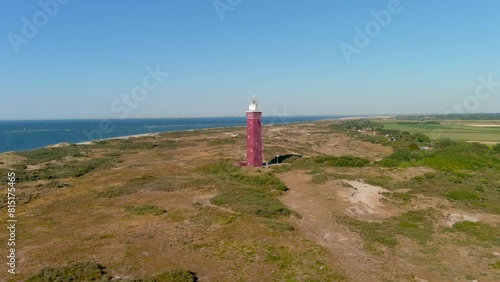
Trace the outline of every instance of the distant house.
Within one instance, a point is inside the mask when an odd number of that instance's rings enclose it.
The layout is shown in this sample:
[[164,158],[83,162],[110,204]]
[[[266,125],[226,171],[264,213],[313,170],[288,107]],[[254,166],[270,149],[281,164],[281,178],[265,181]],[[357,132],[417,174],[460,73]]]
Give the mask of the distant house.
[[422,150],[428,150],[431,148],[427,146],[421,146],[417,149]]

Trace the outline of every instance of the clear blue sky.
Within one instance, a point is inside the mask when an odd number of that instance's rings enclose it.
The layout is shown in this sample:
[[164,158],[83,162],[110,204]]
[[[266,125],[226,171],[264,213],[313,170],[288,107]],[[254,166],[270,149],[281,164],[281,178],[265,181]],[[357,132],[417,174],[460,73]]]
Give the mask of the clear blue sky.
[[[364,29],[369,22],[375,20],[370,11],[387,10],[389,0],[340,1],[328,0],[239,0],[219,0],[219,6],[236,4],[220,18],[212,0],[145,0],[73,0],[66,4],[59,4],[59,10],[30,38],[23,36],[24,16],[31,24],[36,18],[43,23],[43,10],[38,1],[4,0],[0,3],[0,119],[45,119],[121,117],[214,116],[243,115],[251,95],[257,95],[265,115],[285,114],[294,115],[337,115],[423,113],[443,113],[455,104],[462,104],[468,96],[473,95],[478,83],[478,76],[492,74],[494,82],[500,80],[500,1],[496,0],[413,0],[400,0],[400,13],[391,15],[391,21],[357,54],[353,54],[349,64],[339,46],[343,42],[354,46],[355,28]],[[133,104],[135,108],[120,101],[121,95],[129,95],[134,87],[141,86],[148,66],[170,73],[157,87],[147,92],[147,99]],[[500,85],[495,92],[472,110],[479,112],[498,112],[500,108]],[[22,44],[17,41],[17,55],[11,43],[13,34],[26,38]]]

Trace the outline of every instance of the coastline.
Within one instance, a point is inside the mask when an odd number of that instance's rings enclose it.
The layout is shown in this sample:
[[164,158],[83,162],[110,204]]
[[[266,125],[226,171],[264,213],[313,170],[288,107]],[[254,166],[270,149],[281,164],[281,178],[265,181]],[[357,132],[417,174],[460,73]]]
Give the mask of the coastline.
[[[0,152],[0,154],[12,152],[28,151],[33,150],[45,148],[55,148],[63,146],[76,145],[90,145],[98,141],[120,139],[124,140],[132,138],[136,138],[152,136],[156,136],[161,133],[172,132],[182,132],[189,131],[208,130],[215,129],[232,128],[243,127],[246,125],[227,125],[229,126],[211,127],[203,128],[185,129],[168,131],[164,131],[145,133],[126,135],[93,140],[78,142],[62,142],[49,144],[29,149],[9,150],[4,152]],[[358,117],[341,117],[331,118],[325,117],[322,119],[307,121],[308,120],[285,122],[273,122],[270,124],[265,124],[262,126],[269,126],[284,125],[306,123],[316,122],[333,121],[345,120],[368,119],[379,119],[390,118],[394,116],[360,116]],[[289,118],[297,118],[293,116]]]
[[[147,137],[156,136],[160,134],[162,132],[158,132],[156,133],[152,133],[138,134],[121,136],[117,137],[113,137],[109,138],[99,139],[88,141],[76,143],[73,144],[75,145],[92,145],[92,143],[97,142],[109,140],[114,140],[118,139],[125,140],[133,138]],[[59,143],[59,144],[51,145],[50,145],[44,148],[53,147],[54,147],[60,144],[62,144],[69,145],[72,143]]]
[[[234,126],[213,127],[209,128],[189,129],[183,130],[167,131],[152,133],[137,134],[120,136],[94,140],[76,143],[73,144],[77,145],[90,145],[95,142],[103,141],[108,140],[114,140],[118,139],[125,140],[132,138],[148,137],[155,136],[159,135],[160,133],[181,132],[208,130],[217,129],[232,128],[245,127],[242,125],[236,125]],[[285,123],[273,124],[263,124],[263,127],[266,127],[280,125],[289,125],[311,123],[329,121],[357,120],[360,119],[386,119],[393,118],[396,116],[361,116],[357,117],[344,117],[332,119],[321,119],[313,121],[302,121]],[[50,145],[46,147],[56,146],[59,144],[54,145]],[[71,144],[73,143],[61,143],[64,144]]]

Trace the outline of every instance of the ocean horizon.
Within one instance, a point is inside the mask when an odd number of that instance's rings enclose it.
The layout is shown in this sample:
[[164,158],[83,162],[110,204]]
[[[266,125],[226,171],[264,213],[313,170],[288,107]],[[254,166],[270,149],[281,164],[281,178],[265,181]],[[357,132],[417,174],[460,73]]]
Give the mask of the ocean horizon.
[[[246,122],[246,117],[214,117],[210,118],[159,118],[125,119],[108,120],[94,119],[48,120],[10,120],[0,121],[0,153],[11,151],[23,151],[36,149],[60,143],[76,143],[141,134],[178,131],[214,128],[244,126]],[[348,116],[270,116],[263,118],[263,125],[283,124],[315,121],[329,119],[338,119]]]

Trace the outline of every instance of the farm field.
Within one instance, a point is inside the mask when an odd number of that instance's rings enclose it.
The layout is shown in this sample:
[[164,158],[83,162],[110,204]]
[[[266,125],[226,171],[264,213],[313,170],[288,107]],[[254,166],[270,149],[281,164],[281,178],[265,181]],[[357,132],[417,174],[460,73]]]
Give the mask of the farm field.
[[405,131],[412,133],[422,133],[427,135],[434,139],[445,138],[449,138],[460,141],[476,141],[482,143],[495,143],[500,142],[500,120],[466,120],[458,121],[454,120],[446,121],[442,121],[441,124],[417,124],[403,123],[406,121],[397,121],[384,121],[384,128],[389,129]]

